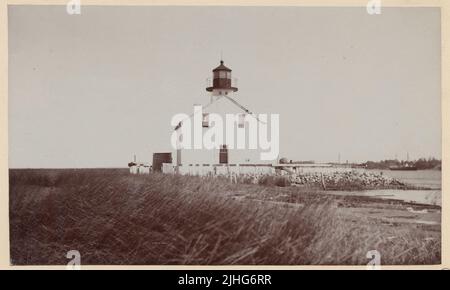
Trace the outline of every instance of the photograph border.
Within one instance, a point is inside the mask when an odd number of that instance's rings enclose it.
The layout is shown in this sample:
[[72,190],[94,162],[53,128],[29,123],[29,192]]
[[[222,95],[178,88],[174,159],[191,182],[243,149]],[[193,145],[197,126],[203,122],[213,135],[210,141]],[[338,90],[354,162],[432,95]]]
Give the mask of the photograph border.
[[[437,7],[441,9],[441,73],[442,151],[442,254],[441,264],[428,266],[381,266],[382,269],[438,269],[450,268],[450,199],[446,197],[450,192],[450,175],[448,166],[450,161],[450,55],[449,47],[450,43],[450,1],[442,0],[381,0],[382,7]],[[66,266],[12,266],[10,260],[9,227],[9,208],[8,121],[8,5],[66,5],[70,0],[0,0],[0,65],[1,69],[0,74],[0,269],[15,269],[19,270],[40,269],[66,269]],[[110,6],[272,6],[339,7],[360,7],[365,10],[369,0],[287,0],[274,1],[264,0],[260,1],[250,0],[246,1],[230,0],[191,0],[179,1],[165,0],[81,0],[81,5]],[[134,266],[87,266],[81,265],[81,269],[115,269],[137,269],[204,270],[267,270],[271,269],[282,270],[326,269],[365,270],[367,266],[280,266],[276,265],[254,266],[173,266],[158,265]]]

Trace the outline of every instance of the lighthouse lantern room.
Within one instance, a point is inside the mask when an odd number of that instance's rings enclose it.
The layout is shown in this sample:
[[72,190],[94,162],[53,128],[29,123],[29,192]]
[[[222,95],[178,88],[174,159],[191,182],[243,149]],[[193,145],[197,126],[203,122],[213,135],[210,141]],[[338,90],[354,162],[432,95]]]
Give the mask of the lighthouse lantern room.
[[232,70],[225,66],[223,60],[221,60],[219,66],[214,69],[213,70],[213,84],[211,87],[207,87],[206,90],[214,95],[227,95],[231,92],[235,92],[238,91],[238,88],[232,86],[231,75]]

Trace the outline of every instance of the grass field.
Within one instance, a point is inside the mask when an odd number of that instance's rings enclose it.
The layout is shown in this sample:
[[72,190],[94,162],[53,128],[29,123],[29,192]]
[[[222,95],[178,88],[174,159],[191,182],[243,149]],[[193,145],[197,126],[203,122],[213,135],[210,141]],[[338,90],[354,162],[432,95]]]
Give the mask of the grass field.
[[[118,264],[133,265],[159,265],[163,264],[182,265],[337,265],[366,265],[369,260],[365,257],[368,251],[379,250],[382,264],[440,264],[441,245],[440,207],[411,205],[400,202],[357,197],[334,196],[295,187],[281,187],[273,185],[234,184],[224,179],[155,174],[138,176],[128,174],[126,170],[10,170],[10,220],[11,260],[14,265],[63,265],[67,263],[66,252],[77,249],[82,255],[81,262],[86,265]],[[418,210],[426,209],[429,216],[440,221],[435,224],[415,223],[422,216],[406,211],[407,206]]]

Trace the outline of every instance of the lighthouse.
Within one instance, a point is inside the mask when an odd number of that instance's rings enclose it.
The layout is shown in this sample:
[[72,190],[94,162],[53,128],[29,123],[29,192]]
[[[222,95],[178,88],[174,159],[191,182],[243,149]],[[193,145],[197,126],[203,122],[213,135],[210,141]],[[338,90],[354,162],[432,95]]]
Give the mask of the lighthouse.
[[[235,113],[236,115],[240,111],[228,101],[221,100],[229,97],[234,93],[238,91],[237,87],[233,86],[232,77],[232,70],[224,65],[224,61],[220,60],[220,65],[212,70],[212,86],[207,86],[206,91],[210,93],[210,102],[208,107],[204,109],[202,126],[207,129],[209,126],[209,114],[219,114],[224,118],[226,114]],[[227,164],[231,161],[229,153],[231,146],[225,142],[220,147],[219,151],[213,153],[213,158],[214,163],[223,164]]]
[[[234,116],[236,121],[233,128],[234,137],[230,141],[227,130],[220,142],[218,148],[210,149],[188,149],[182,148],[177,150],[175,154],[175,165],[181,167],[191,166],[198,167],[206,167],[210,166],[211,170],[215,167],[258,164],[271,162],[262,162],[260,158],[260,149],[246,147],[244,148],[239,148],[235,141],[244,135],[244,142],[249,142],[249,120],[255,123],[260,122],[255,115],[237,101],[237,95],[238,89],[236,83],[232,77],[232,70],[221,60],[219,65],[212,70],[212,79],[206,87],[208,98],[202,106],[201,123],[201,129],[203,134],[217,126],[212,117],[220,116],[224,124],[228,116]],[[194,112],[190,117],[190,121],[195,125],[195,120],[199,114]],[[187,123],[182,121],[175,129],[181,131],[181,127]]]

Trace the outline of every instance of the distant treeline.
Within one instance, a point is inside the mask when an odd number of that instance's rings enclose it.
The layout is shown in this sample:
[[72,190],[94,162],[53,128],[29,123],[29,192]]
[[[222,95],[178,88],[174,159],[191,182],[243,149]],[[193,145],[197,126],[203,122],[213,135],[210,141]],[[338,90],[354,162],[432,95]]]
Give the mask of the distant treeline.
[[361,165],[369,169],[389,169],[389,167],[404,166],[413,166],[420,170],[427,169],[441,169],[441,160],[433,158],[426,159],[421,157],[420,159],[413,161],[388,160],[378,161],[379,162],[369,161]]

